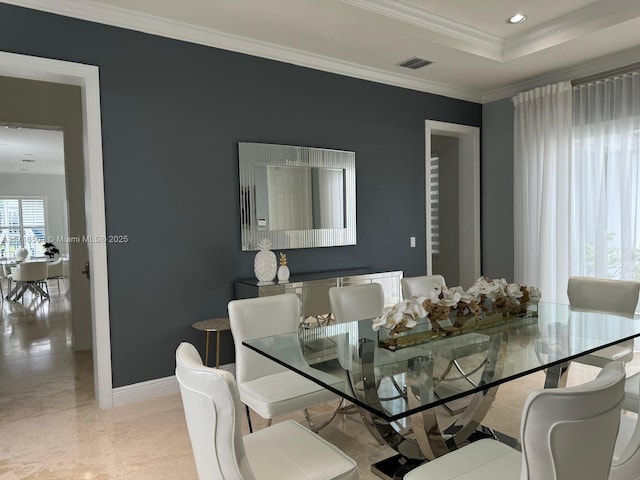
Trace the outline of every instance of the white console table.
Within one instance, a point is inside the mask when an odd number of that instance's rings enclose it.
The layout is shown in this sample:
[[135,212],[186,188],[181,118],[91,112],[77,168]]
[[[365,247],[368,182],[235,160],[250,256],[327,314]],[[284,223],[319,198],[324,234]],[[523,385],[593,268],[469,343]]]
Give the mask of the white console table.
[[319,272],[291,275],[288,283],[277,283],[258,285],[258,279],[239,280],[235,282],[235,294],[237,299],[260,297],[288,293],[296,293],[301,300],[301,313],[304,318],[332,313],[327,290],[332,287],[374,283],[381,283],[385,293],[385,306],[394,305],[402,299],[401,288],[402,271],[382,271],[370,268],[355,269]]

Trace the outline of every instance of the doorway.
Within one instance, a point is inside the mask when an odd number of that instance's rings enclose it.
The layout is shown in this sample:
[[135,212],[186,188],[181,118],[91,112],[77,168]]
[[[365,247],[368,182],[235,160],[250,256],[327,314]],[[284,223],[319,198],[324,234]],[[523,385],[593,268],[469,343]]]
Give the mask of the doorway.
[[[432,212],[432,154],[434,150],[434,143],[442,149],[447,151],[447,157],[439,159],[442,163],[448,160],[456,162],[455,168],[448,170],[453,170],[457,179],[457,206],[454,211],[449,213],[446,219],[456,219],[455,224],[457,251],[453,253],[457,261],[456,269],[458,273],[458,282],[454,282],[445,276],[448,284],[459,285],[468,288],[481,274],[480,247],[480,160],[479,142],[480,128],[450,123],[427,120],[425,124],[425,154],[426,244],[426,270],[427,276],[441,271],[434,272]],[[439,221],[445,221],[441,215]],[[441,238],[439,244],[443,243]]]
[[[86,231],[88,238],[106,238],[106,229],[103,179],[98,67],[29,56],[0,52],[0,75],[9,77],[80,86],[81,92],[82,114],[82,152],[84,168]],[[89,261],[92,271],[90,283],[92,340],[94,371],[94,388],[96,401],[101,408],[113,406],[109,322],[106,245],[104,242],[87,243]]]

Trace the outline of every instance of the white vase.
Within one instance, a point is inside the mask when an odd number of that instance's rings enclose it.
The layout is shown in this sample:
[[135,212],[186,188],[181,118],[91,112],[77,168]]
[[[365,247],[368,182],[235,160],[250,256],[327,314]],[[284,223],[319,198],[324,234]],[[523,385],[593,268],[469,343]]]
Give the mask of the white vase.
[[259,280],[259,283],[271,283],[276,276],[278,269],[276,255],[269,249],[271,242],[262,240],[258,245],[259,251],[254,258],[254,270],[256,278]]
[[25,260],[28,256],[29,255],[29,251],[25,248],[20,248],[15,251],[15,257],[17,261],[21,262]]
[[282,265],[278,267],[277,274],[278,279],[279,283],[288,283],[290,275],[290,271],[287,265]]

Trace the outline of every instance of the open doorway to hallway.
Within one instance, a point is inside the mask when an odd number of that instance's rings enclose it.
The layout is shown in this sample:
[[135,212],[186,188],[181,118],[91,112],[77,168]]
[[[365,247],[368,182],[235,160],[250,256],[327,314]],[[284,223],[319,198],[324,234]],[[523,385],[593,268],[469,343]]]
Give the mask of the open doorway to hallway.
[[[0,75],[7,75],[3,79],[24,80],[33,80],[78,87],[80,94],[80,141],[74,144],[79,148],[73,153],[81,158],[82,172],[74,169],[73,174],[82,176],[87,206],[85,210],[86,235],[93,238],[106,238],[106,229],[100,112],[100,92],[98,68],[94,66],[4,52],[0,52]],[[93,342],[94,388],[96,399],[101,408],[113,406],[113,396],[111,372],[111,355],[107,271],[107,250],[104,241],[87,245],[92,274],[88,287],[91,293],[90,331]],[[8,97],[3,104],[15,106],[20,97]],[[49,105],[49,113],[58,111],[46,101],[42,105]],[[29,97],[35,104],[42,100],[37,96]],[[44,122],[37,123],[46,124],[55,124],[60,122]],[[72,264],[71,271],[76,272]],[[73,280],[73,272],[69,278]]]
[[[445,277],[449,285],[461,285],[468,289],[480,275],[481,268],[480,247],[480,131],[478,127],[428,120],[425,123],[425,155],[426,249],[426,271],[428,275],[442,272],[434,270],[434,226],[432,222],[432,159],[439,148],[445,156],[439,160],[439,170],[452,170],[448,174],[456,185],[457,198],[451,200],[451,210],[444,215],[438,215],[438,222],[453,222],[451,237],[447,241],[453,244],[453,250],[449,258],[455,258],[458,266],[453,266],[459,275],[450,274],[452,278],[457,277],[458,283]],[[448,159],[456,164],[442,165]],[[440,263],[435,265],[442,269],[442,258],[439,258]],[[439,226],[436,230],[441,234],[445,231]],[[439,246],[443,243],[442,238],[438,238]]]

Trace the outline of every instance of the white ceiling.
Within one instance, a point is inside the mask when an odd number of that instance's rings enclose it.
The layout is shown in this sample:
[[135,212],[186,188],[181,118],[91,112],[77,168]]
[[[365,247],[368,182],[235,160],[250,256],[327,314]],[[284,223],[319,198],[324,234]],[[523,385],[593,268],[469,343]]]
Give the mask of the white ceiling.
[[[640,61],[640,0],[264,0],[0,0],[12,4],[263,57],[346,75],[481,103],[507,97],[542,84],[571,79],[616,68]],[[431,65],[414,71],[400,67],[396,64],[414,55],[432,61]],[[505,19],[518,11],[528,16],[526,23],[508,26]]]
[[63,132],[58,130],[30,128],[23,126],[10,125],[12,126],[0,125],[0,173],[29,174],[64,175],[64,157]]

